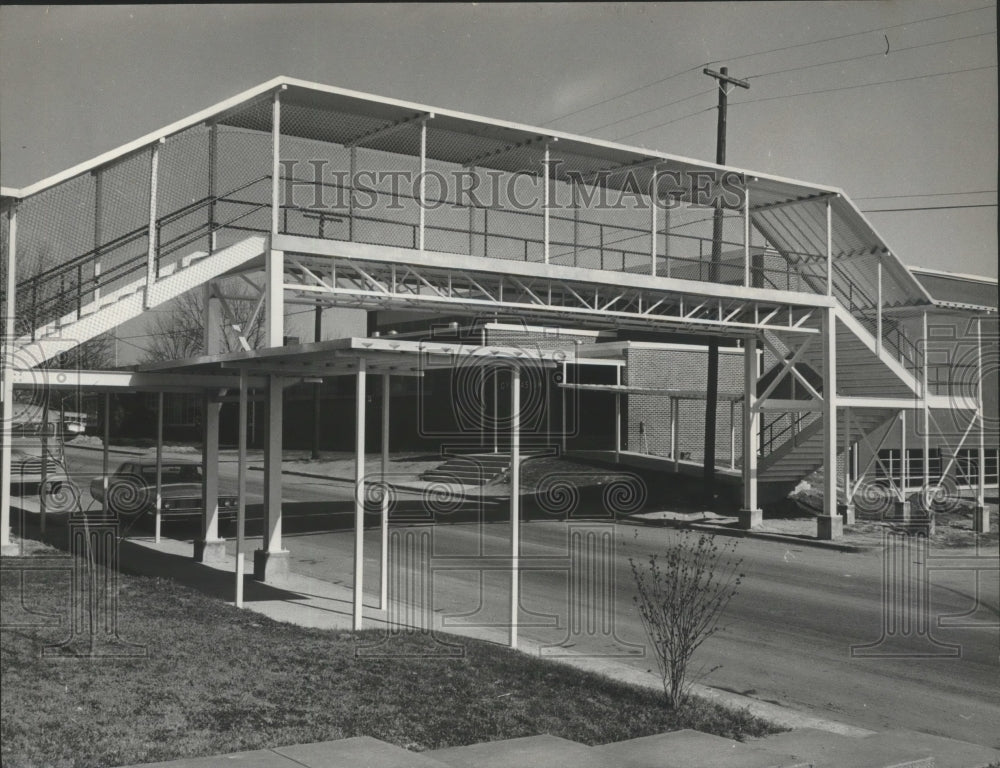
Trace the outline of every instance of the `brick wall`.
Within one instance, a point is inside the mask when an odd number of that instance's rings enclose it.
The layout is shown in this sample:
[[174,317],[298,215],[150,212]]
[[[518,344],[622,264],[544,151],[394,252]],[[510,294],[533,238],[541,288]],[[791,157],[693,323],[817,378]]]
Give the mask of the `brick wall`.
[[[698,347],[660,349],[630,346],[627,352],[626,381],[631,386],[683,389],[705,392],[707,385],[707,349]],[[669,455],[671,426],[670,419],[670,397],[663,395],[630,394],[628,398],[627,446],[629,450],[664,456]],[[704,456],[705,400],[681,400],[679,405],[678,432],[679,453],[689,453],[692,460],[702,460]],[[736,459],[741,455],[742,426],[742,405],[737,402],[731,422],[729,401],[719,400],[716,414],[716,460],[718,465],[729,465],[730,459],[731,425],[735,426]],[[743,351],[721,349],[719,359],[719,393],[741,394],[743,383]]]

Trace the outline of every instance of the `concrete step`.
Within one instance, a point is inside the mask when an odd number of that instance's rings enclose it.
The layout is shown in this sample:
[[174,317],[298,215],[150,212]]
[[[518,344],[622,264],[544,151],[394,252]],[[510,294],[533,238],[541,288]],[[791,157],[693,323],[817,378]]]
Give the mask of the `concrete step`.
[[196,758],[191,758],[132,766],[130,768],[445,768],[447,764],[436,761],[420,753],[415,753],[367,736],[361,736],[338,740]]
[[810,762],[790,754],[760,746],[747,744],[691,730],[681,730],[674,732],[655,735],[593,747],[591,751],[604,760],[603,765],[625,768],[808,768]]
[[752,742],[767,748],[788,753],[809,762],[812,768],[935,768],[934,756],[913,748],[903,743],[894,744],[880,741],[877,736],[861,738],[840,735],[823,730],[804,728],[777,734]]
[[933,755],[935,768],[982,768],[994,764],[1000,764],[1000,751],[976,744],[909,730],[892,730],[864,738],[865,742],[876,742],[888,747],[906,749],[928,755]]
[[596,754],[595,750],[579,743],[546,734],[537,736],[490,742],[426,752],[424,756],[456,768],[606,768],[611,765],[604,757]]
[[318,768],[443,768],[447,765],[421,753],[417,753],[365,736],[361,736],[340,740],[299,745],[278,748],[273,751],[282,756],[293,760],[299,767]]

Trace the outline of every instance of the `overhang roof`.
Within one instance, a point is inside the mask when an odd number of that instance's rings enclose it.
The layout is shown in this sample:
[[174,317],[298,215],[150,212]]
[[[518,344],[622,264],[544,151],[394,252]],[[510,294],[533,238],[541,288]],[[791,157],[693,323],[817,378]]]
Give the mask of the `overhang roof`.
[[231,372],[245,369],[249,374],[288,377],[324,377],[356,373],[363,363],[367,372],[397,375],[420,375],[427,371],[452,369],[470,366],[552,367],[562,361],[563,353],[529,346],[512,346],[465,344],[457,342],[439,342],[413,341],[388,337],[350,337],[309,343],[201,356],[143,365],[141,371],[206,372],[225,370]]
[[586,174],[609,172],[599,185],[614,188],[649,183],[654,167],[663,173],[656,190],[664,200],[679,192],[670,175],[690,178],[690,173],[735,173],[749,192],[753,224],[775,248],[793,260],[824,258],[827,251],[827,203],[830,207],[832,251],[839,269],[857,285],[871,285],[877,259],[887,274],[884,298],[889,306],[908,306],[931,303],[930,295],[897,258],[859,210],[840,189],[583,136],[404,101],[282,76],[264,83],[98,157],[19,190],[3,188],[4,202],[27,197],[199,124],[214,123],[259,131],[270,131],[272,93],[281,90],[281,135],[410,155],[419,155],[419,131],[404,130],[428,118],[427,157],[434,160],[508,172],[524,171],[528,161],[537,166],[539,149],[548,142],[561,162],[548,170],[554,178],[567,178],[570,171]]
[[996,278],[955,273],[911,266],[910,271],[930,294],[935,305],[949,308],[982,311],[996,312],[998,307],[998,282]]

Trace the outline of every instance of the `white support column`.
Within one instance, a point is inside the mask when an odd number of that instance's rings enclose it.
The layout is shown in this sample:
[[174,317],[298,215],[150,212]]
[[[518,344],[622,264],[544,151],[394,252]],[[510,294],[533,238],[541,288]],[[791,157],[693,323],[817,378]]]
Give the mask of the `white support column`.
[[922,313],[922,334],[923,338],[922,361],[922,387],[923,393],[922,404],[922,449],[923,453],[922,460],[922,473],[923,477],[922,490],[922,500],[923,514],[929,515],[931,502],[929,491],[930,485],[930,412],[928,399],[930,394],[929,383],[929,365],[928,328],[927,311]]
[[744,190],[744,257],[744,287],[750,287],[752,282],[751,277],[751,247],[750,242],[751,238],[750,217],[750,201],[749,186],[747,185]]
[[2,421],[0,425],[0,492],[0,551],[5,555],[17,554],[17,547],[11,543],[10,511],[11,505],[10,489],[12,465],[13,388],[14,340],[16,336],[16,248],[17,232],[16,203],[12,203],[8,213],[8,243],[6,283],[3,287],[5,294],[5,323],[0,362],[2,369]]
[[651,213],[651,229],[650,233],[651,237],[650,253],[651,257],[650,270],[651,276],[656,276],[657,238],[658,216],[657,212],[658,202],[658,169],[655,165],[652,170],[652,175],[650,191]]
[[511,487],[511,561],[510,608],[510,646],[516,649],[518,642],[519,573],[520,536],[520,392],[520,369],[516,366],[511,369],[511,467],[510,471]]
[[[837,422],[836,317],[834,309],[830,307],[822,310],[823,373],[822,410],[824,491],[823,512],[817,519],[817,539],[837,539],[843,536],[843,519],[838,515],[837,504]],[[828,224],[829,222],[829,202],[827,202]]]
[[[561,443],[563,456],[567,450],[567,406],[566,397],[567,389],[565,386],[561,388]],[[564,385],[568,384],[568,366],[565,360],[562,363],[562,381]]]
[[900,463],[898,500],[894,506],[894,518],[907,523],[910,519],[911,508],[907,493],[909,481],[909,467],[907,441],[907,410],[901,410],[899,418],[900,428]]
[[360,358],[356,378],[355,415],[355,485],[354,548],[353,609],[353,630],[361,630],[363,623],[363,593],[364,545],[365,466],[366,375],[366,359]]
[[108,506],[110,461],[109,451],[110,449],[110,417],[111,397],[109,392],[105,392],[103,399],[103,409],[102,416],[103,420],[102,437],[102,504],[106,512]]
[[844,494],[843,521],[846,526],[855,523],[855,506],[853,502],[851,447],[851,431],[850,427],[851,417],[851,409],[848,407],[843,409],[843,421],[844,425],[843,432],[843,478]]
[[239,387],[238,437],[237,486],[237,506],[235,568],[236,583],[235,588],[235,605],[239,608],[243,607],[243,600],[246,492],[247,450],[247,373],[245,368],[241,368]]
[[283,346],[284,340],[284,291],[283,287],[284,273],[284,253],[269,248],[265,257],[265,318],[266,324],[265,343],[266,347],[276,347]]
[[979,533],[989,533],[989,511],[985,504],[985,434],[984,411],[983,380],[982,323],[982,318],[977,318],[976,332],[977,348],[977,403],[978,437],[978,462],[976,504],[974,514],[974,530]]
[[427,120],[423,118],[420,122],[420,174],[419,197],[419,216],[418,249],[422,252],[425,248],[426,210],[426,161],[427,139]]
[[219,427],[221,403],[218,402],[214,391],[203,394],[203,436],[202,459],[203,472],[202,495],[202,513],[200,538],[194,542],[194,559],[199,562],[218,562],[225,558],[225,542],[219,537]]
[[830,297],[833,293],[832,283],[833,281],[832,250],[832,208],[829,197],[826,201],[826,295]]
[[390,424],[390,374],[382,373],[382,419],[381,454],[381,479],[383,490],[381,501],[380,576],[380,599],[379,606],[380,610],[388,610],[388,540],[389,518],[389,494],[387,482],[387,475],[389,456]]
[[[616,463],[620,461],[621,445],[621,392],[615,392],[615,437],[614,441],[615,459]],[[616,384],[621,386],[621,367],[616,365]]]
[[883,296],[882,273],[882,261],[881,254],[877,263],[876,286],[876,301],[877,305],[876,312],[876,354],[880,357],[882,353],[883,335]]
[[283,385],[283,380],[276,376],[268,376],[264,455],[263,533],[262,548],[254,553],[254,575],[257,580],[270,582],[288,573],[288,551],[283,548],[282,535],[282,503],[283,499],[282,476]]
[[735,400],[730,399],[730,469],[735,469],[735,451],[736,435],[735,412]]
[[221,301],[216,294],[215,286],[212,282],[208,282],[203,285],[204,324],[203,329],[203,347],[207,356],[223,353],[222,332],[222,310]]
[[760,415],[757,406],[758,366],[757,361],[757,347],[755,337],[750,337],[744,340],[743,366],[744,370],[742,451],[743,457],[742,475],[743,495],[743,503],[739,515],[740,528],[750,529],[762,525],[762,512],[759,508],[758,497],[758,436]]
[[154,516],[154,541],[159,544],[161,536],[162,492],[162,465],[163,443],[163,427],[164,393],[160,391],[157,395],[157,421],[155,455],[156,494]]
[[543,255],[544,263],[549,263],[550,247],[550,208],[551,202],[550,171],[550,147],[547,141],[544,148],[543,171]]
[[159,152],[164,140],[162,138],[152,145],[150,164],[150,188],[148,218],[147,247],[147,269],[144,308],[148,309],[150,305],[151,291],[157,277],[157,253],[158,249],[157,234],[158,176]]
[[[670,435],[671,445],[671,456],[673,460],[675,474],[679,473],[679,419],[680,415],[679,404],[679,399],[674,397],[669,398],[671,414],[671,431]],[[647,446],[643,446],[643,452],[648,452]]]

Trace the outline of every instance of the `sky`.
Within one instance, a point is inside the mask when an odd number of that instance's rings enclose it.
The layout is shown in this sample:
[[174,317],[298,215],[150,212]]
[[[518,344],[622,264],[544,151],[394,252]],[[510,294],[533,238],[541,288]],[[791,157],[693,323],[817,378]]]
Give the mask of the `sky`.
[[[997,276],[997,7],[982,0],[871,0],[867,2],[503,4],[314,4],[310,5],[0,6],[0,184],[16,188],[28,185],[281,74],[442,107],[587,135],[706,160],[715,158],[716,90],[701,68],[724,66],[751,86],[729,94],[728,162],[734,166],[842,188],[859,204],[889,247],[909,265]],[[883,208],[939,208],[886,213]]]

